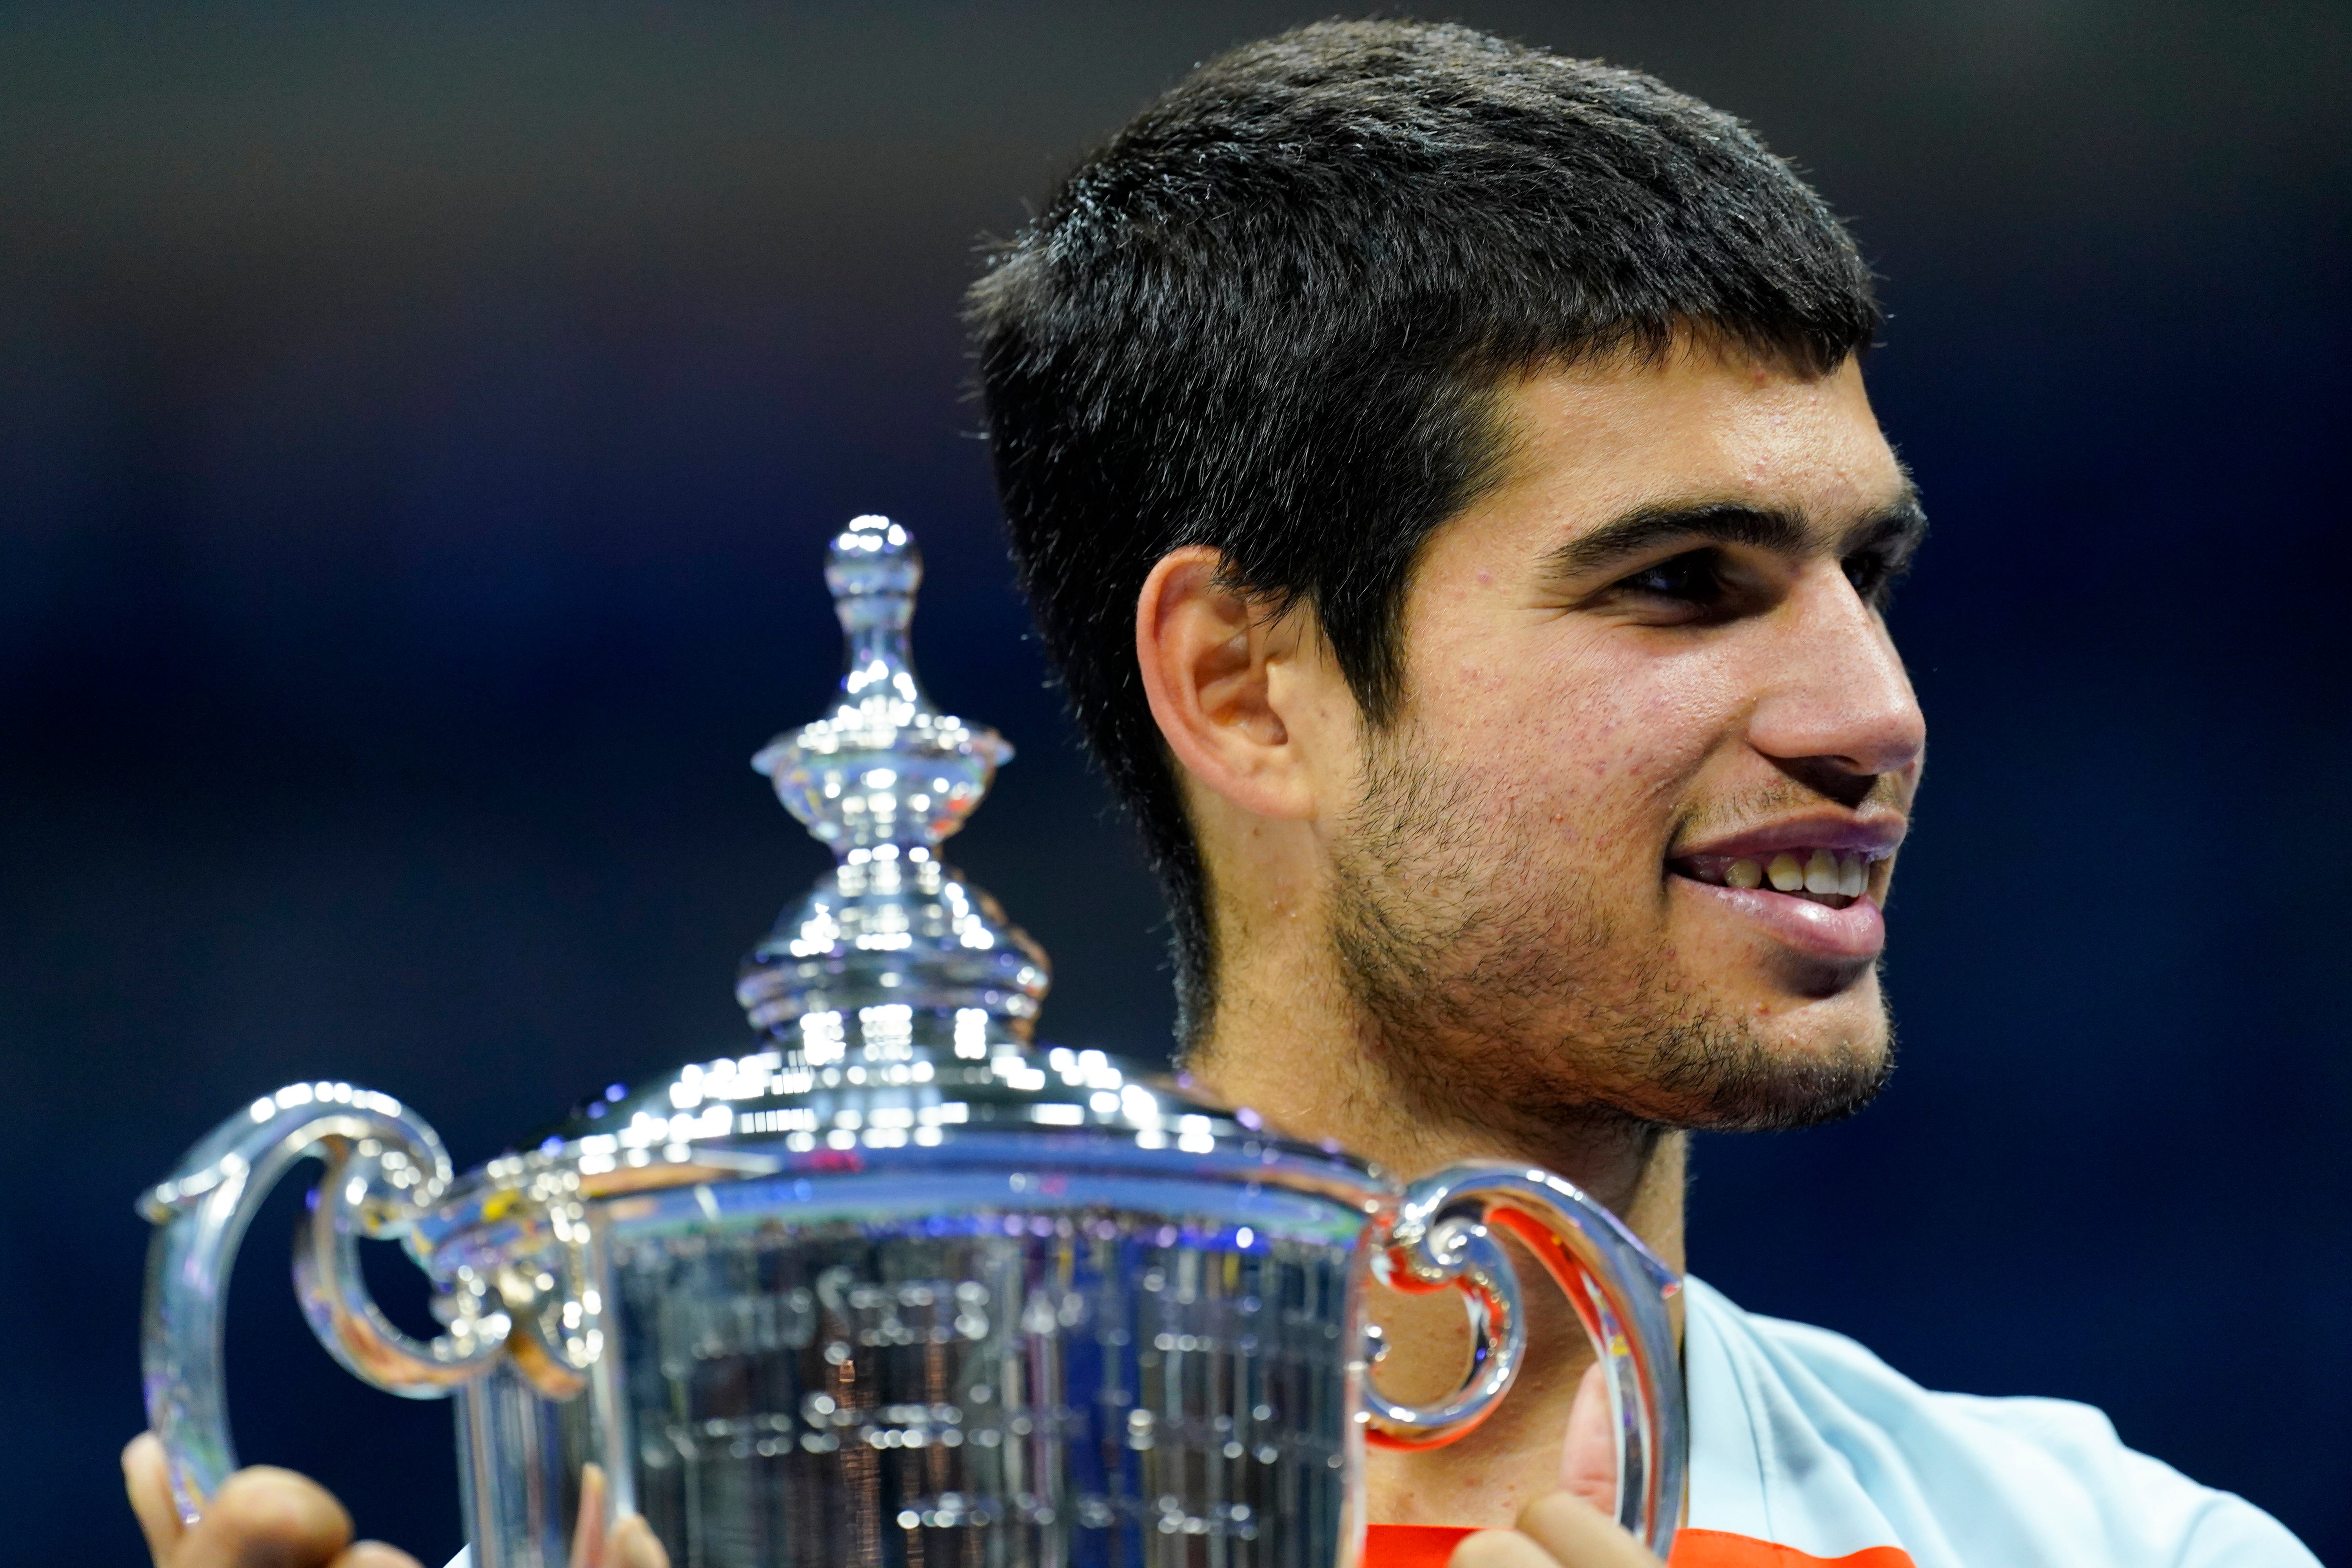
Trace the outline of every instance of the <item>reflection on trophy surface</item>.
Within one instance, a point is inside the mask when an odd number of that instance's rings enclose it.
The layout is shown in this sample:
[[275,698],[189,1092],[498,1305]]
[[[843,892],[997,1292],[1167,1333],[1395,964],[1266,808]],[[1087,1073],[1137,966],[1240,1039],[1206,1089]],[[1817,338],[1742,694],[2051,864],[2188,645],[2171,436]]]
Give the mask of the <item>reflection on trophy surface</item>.
[[[1012,752],[992,731],[936,711],[913,676],[907,644],[920,557],[899,524],[865,516],[834,540],[826,573],[848,648],[835,710],[766,746],[754,763],[838,862],[744,961],[737,994],[757,1035],[746,1050],[630,1092],[616,1086],[535,1147],[457,1177],[431,1128],[390,1098],[338,1082],[290,1086],[234,1115],[142,1201],[155,1223],[144,1342],[148,1399],[184,1514],[194,1519],[235,1466],[221,1395],[221,1313],[231,1259],[251,1210],[284,1167],[308,1154],[326,1165],[297,1247],[297,1290],[320,1342],[361,1378],[403,1394],[455,1394],[467,1525],[478,1568],[593,1563],[618,1531],[649,1532],[677,1568],[886,1563],[928,1568],[1156,1563],[1315,1568],[1356,1558],[1363,1444],[1440,1445],[1475,1426],[1511,1386],[1524,1345],[1518,1283],[1495,1231],[1516,1235],[1563,1286],[1601,1353],[1619,1444],[1619,1517],[1663,1555],[1673,1535],[1685,1462],[1681,1384],[1664,1304],[1675,1280],[1615,1219],[1559,1177],[1517,1163],[1461,1164],[1404,1187],[1337,1149],[1302,1145],[1107,1055],[1031,1044],[1048,971],[1038,947],[938,856]],[[1428,1406],[1385,1399],[1369,1371],[1366,1291],[1455,1289],[1470,1313],[1475,1354],[1459,1389]],[[373,1306],[356,1267],[359,1237],[398,1237],[433,1281],[442,1336],[416,1342]]]

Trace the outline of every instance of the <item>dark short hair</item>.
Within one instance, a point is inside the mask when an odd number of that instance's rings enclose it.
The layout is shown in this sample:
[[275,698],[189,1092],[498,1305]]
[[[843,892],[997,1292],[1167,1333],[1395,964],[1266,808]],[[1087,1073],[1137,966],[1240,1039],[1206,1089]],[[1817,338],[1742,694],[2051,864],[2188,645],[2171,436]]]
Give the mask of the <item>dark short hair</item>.
[[1215,963],[1201,858],[1136,668],[1133,614],[1141,584],[1159,557],[1187,544],[1217,550],[1229,582],[1275,609],[1307,603],[1370,722],[1392,720],[1401,698],[1400,606],[1421,545],[1494,477],[1506,437],[1492,416],[1496,392],[1512,374],[1615,351],[1661,354],[1683,333],[1701,334],[1816,375],[1865,348],[1881,321],[1867,266],[1822,199],[1735,120],[1637,72],[1551,55],[1460,26],[1370,21],[1308,26],[1212,59],[1150,106],[1062,180],[1037,217],[996,252],[969,297],[987,429],[1019,576],[1085,736],[1138,823],[1171,909],[1182,1040],[1195,1041],[1213,1006]]

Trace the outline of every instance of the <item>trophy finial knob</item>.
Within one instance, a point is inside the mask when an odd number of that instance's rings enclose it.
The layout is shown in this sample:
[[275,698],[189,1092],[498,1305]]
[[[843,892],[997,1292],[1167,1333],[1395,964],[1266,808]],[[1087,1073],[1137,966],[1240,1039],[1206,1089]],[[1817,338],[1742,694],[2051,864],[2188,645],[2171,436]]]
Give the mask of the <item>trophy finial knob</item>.
[[881,515],[868,514],[854,518],[831,543],[825,573],[826,584],[838,603],[874,598],[896,598],[907,601],[906,613],[911,615],[911,597],[921,582],[922,560],[911,536],[902,526]]
[[1045,954],[986,898],[940,862],[935,847],[962,826],[1013,751],[994,731],[938,711],[913,672],[908,635],[923,561],[908,531],[884,516],[856,517],[831,542],[824,575],[845,637],[845,668],[831,713],[773,740],[752,759],[785,806],[838,857],[838,865],[747,960],[736,991],[756,1026],[771,1031],[863,1007],[968,1015],[985,1037],[1024,1038],[1048,984]]
[[845,637],[845,656],[836,707],[829,716],[774,739],[753,760],[753,767],[770,776],[780,800],[837,855],[885,846],[929,847],[954,833],[983,797],[996,769],[1013,752],[995,731],[937,711],[914,674],[908,642],[914,593],[922,577],[921,556],[908,531],[886,517],[856,517],[831,543],[825,574]]

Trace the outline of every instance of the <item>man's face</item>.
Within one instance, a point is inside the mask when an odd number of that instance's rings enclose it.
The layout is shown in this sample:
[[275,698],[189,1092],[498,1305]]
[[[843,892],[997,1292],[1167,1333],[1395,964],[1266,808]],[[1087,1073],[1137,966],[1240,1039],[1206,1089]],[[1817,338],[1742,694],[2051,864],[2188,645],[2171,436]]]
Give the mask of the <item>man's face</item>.
[[1505,392],[1514,449],[1499,486],[1433,535],[1414,571],[1403,617],[1407,694],[1400,715],[1365,741],[1355,807],[1331,831],[1336,944],[1396,1067],[1446,1099],[1532,1114],[1601,1107],[1653,1122],[1719,1127],[1796,1125],[1851,1111],[1875,1092],[1893,1059],[1877,973],[1886,890],[1921,764],[1924,722],[1877,605],[1920,530],[1907,481],[1872,416],[1855,364],[1815,379],[1698,348],[1652,364],[1619,360],[1528,377]]

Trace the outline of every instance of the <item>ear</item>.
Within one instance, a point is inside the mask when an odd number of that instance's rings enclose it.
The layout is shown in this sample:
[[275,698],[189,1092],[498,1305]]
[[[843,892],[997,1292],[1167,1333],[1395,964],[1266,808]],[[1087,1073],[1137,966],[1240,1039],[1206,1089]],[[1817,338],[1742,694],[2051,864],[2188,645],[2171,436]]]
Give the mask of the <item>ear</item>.
[[1295,684],[1280,678],[1300,649],[1299,617],[1291,614],[1269,621],[1260,605],[1220,579],[1221,555],[1207,547],[1191,545],[1159,560],[1140,591],[1136,612],[1136,647],[1144,688],[1157,724],[1175,758],[1200,784],[1254,816],[1295,819],[1314,814],[1314,794],[1300,748],[1281,710],[1283,695]]

